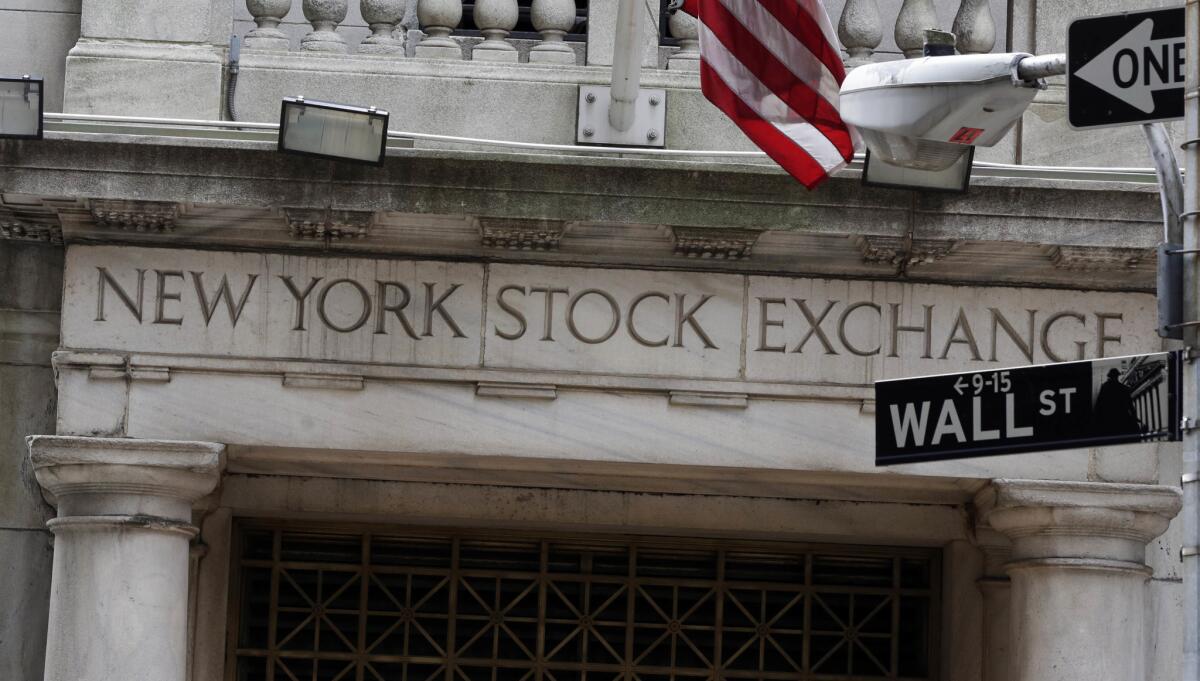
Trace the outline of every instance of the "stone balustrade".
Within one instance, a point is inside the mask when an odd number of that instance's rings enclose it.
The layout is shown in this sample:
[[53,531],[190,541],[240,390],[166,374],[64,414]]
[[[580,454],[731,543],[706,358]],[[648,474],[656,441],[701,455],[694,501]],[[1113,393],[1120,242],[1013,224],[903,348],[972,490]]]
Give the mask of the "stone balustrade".
[[[517,26],[520,10],[517,0],[476,0],[469,16],[484,39],[463,41],[456,34],[464,20],[464,0],[359,0],[360,14],[371,32],[353,48],[338,29],[346,18],[350,0],[300,0],[304,18],[312,27],[300,41],[300,51],[311,54],[355,54],[403,58],[405,54],[405,9],[411,1],[423,36],[406,53],[421,58],[544,64],[576,64],[576,53],[564,39],[577,23],[575,0],[532,0],[528,19],[540,38],[524,55],[517,50],[510,35]],[[836,32],[848,69],[879,60],[921,56],[924,32],[928,28],[949,29],[956,34],[959,53],[988,53],[996,47],[997,29],[988,0],[961,0],[952,19],[940,16],[934,0],[904,0],[891,25],[895,48],[883,45],[887,25],[876,0],[846,0],[837,19]],[[288,36],[278,27],[291,10],[296,0],[246,0],[246,7],[256,26],[245,35],[245,49],[256,51],[289,51]],[[664,22],[674,47],[666,48],[659,65],[673,70],[698,71],[699,47],[695,20],[679,12]],[[523,38],[529,38],[529,24],[525,24]],[[943,15],[948,8],[940,2]]]

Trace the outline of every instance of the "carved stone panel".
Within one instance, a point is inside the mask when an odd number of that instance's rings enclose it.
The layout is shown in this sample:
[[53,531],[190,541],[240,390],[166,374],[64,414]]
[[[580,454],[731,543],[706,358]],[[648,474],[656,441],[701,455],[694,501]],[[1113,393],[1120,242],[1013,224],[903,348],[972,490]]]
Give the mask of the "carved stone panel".
[[[272,358],[440,368],[470,368],[659,378],[748,380],[760,383],[865,386],[878,379],[1158,351],[1153,297],[1145,294],[735,275],[694,272],[396,260],[73,245],[68,251],[62,331],[63,348],[225,357]],[[555,383],[540,373],[538,384]]]
[[293,238],[305,240],[324,240],[359,239],[367,237],[373,222],[374,213],[367,211],[332,210],[316,208],[285,208],[283,208],[288,224],[289,232]]
[[481,242],[484,247],[510,250],[541,251],[557,250],[562,236],[565,230],[565,221],[545,220],[494,218],[479,218]]
[[483,266],[475,264],[292,256],[288,255],[106,247],[72,247],[67,254],[62,338],[64,347],[221,356],[266,357],[448,366],[478,366],[482,304]]
[[761,231],[734,229],[711,229],[676,226],[671,228],[674,239],[674,254],[690,258],[710,258],[735,260],[749,258],[754,244],[760,235]]
[[180,212],[179,205],[171,202],[128,200],[92,199],[90,203],[91,214],[98,227],[123,231],[150,232],[172,232]]
[[606,270],[508,265],[490,266],[485,363],[495,367],[716,378],[737,378],[741,348],[742,277],[701,273]]
[[63,244],[63,234],[61,225],[54,214],[23,214],[6,207],[0,207],[0,239],[7,239],[29,241],[36,241],[57,244]]
[[1049,256],[1054,266],[1061,269],[1082,271],[1126,270],[1153,263],[1157,254],[1154,249],[1065,246],[1055,246],[1049,252]]
[[976,287],[842,280],[776,278],[751,276],[749,282],[746,368],[748,379],[868,384],[879,379],[1025,365],[1156,351],[1162,346],[1155,333],[1156,309],[1153,296],[1145,294],[1042,290],[1001,287]]
[[907,239],[903,237],[885,236],[856,236],[852,239],[860,251],[864,262],[911,266],[930,263],[943,259],[957,247],[957,242],[950,240],[922,239]]

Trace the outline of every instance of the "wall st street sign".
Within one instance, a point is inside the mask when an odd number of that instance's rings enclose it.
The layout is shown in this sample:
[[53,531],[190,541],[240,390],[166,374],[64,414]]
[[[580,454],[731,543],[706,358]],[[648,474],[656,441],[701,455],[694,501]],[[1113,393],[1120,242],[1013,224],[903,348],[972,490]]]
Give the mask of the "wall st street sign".
[[1074,128],[1090,128],[1179,119],[1184,116],[1185,40],[1185,11],[1183,6],[1150,11],[1132,12],[1078,19],[1069,24],[1067,41],[1068,74],[1067,93],[1069,123]]
[[1095,360],[876,382],[876,466],[882,465],[1150,441],[1176,441],[1180,439],[1181,360],[1178,351]]

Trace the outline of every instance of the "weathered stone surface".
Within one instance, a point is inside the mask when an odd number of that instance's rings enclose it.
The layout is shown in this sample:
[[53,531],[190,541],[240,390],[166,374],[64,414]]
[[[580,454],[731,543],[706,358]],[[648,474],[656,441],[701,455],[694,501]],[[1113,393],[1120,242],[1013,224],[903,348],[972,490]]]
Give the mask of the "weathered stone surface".
[[[198,45],[122,43],[103,41],[81,41],[71,51],[67,59],[64,111],[72,113],[143,116],[153,112],[155,116],[207,120],[220,120],[222,105],[222,57],[218,48]],[[156,68],[146,69],[146,63],[154,63]],[[188,96],[180,97],[179,92],[187,92]]]

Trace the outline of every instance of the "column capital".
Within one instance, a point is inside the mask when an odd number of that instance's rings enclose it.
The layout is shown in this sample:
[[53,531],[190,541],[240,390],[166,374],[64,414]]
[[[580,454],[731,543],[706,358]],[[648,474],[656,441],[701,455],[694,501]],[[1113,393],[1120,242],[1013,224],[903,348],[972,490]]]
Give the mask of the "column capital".
[[982,522],[1013,540],[1012,557],[1013,562],[1047,559],[1085,559],[1143,564],[1145,545],[1163,532],[1182,506],[1181,491],[1171,487],[1154,485],[1059,481],[998,479],[975,495],[975,502]]
[[190,523],[192,504],[215,489],[224,465],[224,445],[204,442],[150,440],[64,436],[32,436],[27,439],[31,462],[36,478],[58,508],[58,517],[127,515],[153,516]]

